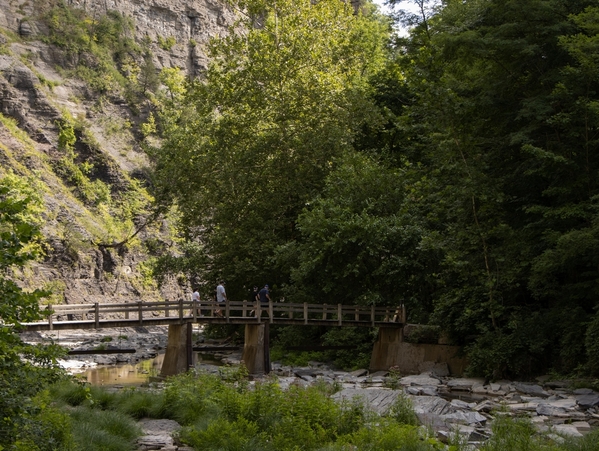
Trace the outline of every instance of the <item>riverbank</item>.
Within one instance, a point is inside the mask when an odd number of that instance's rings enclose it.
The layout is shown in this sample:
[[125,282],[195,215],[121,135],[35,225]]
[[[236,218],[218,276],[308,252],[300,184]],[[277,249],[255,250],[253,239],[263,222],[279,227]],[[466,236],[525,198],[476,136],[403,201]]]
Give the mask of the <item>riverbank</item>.
[[[333,399],[340,401],[358,399],[377,415],[386,415],[399,397],[406,396],[410,401],[420,423],[434,430],[435,436],[443,441],[449,440],[452,433],[459,433],[464,440],[477,447],[492,436],[492,424],[499,417],[528,418],[538,432],[554,434],[558,437],[581,437],[599,427],[599,393],[589,388],[579,387],[572,381],[560,381],[541,378],[535,382],[501,381],[489,382],[476,378],[451,378],[443,366],[431,364],[426,372],[418,375],[402,375],[392,371],[370,373],[364,369],[349,372],[336,370],[323,363],[313,362],[307,367],[292,367],[273,362],[271,376],[248,381],[251,387],[265,381],[273,381],[285,391],[295,386],[306,387],[325,385],[332,387]],[[71,349],[94,349],[100,346],[119,348],[134,347],[139,351],[134,354],[122,354],[77,356],[62,363],[73,374],[87,368],[124,363],[133,363],[154,357],[166,347],[166,328],[151,330],[136,328],[87,332],[76,331],[53,338],[56,342]],[[235,366],[241,363],[241,352],[222,352],[218,356],[224,364]],[[219,374],[218,366],[200,364],[195,371]],[[39,333],[37,337],[26,337],[27,340],[46,340],[50,338]],[[197,341],[203,340],[198,329]],[[160,384],[153,386],[160,389]]]

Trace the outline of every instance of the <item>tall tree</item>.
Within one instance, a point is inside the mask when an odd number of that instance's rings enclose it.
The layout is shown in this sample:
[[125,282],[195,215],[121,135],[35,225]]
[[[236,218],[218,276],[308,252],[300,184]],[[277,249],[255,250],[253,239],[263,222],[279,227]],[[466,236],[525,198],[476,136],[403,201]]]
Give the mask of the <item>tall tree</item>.
[[597,305],[598,281],[594,227],[596,208],[598,157],[596,136],[598,123],[596,114],[597,78],[588,67],[595,44],[591,18],[595,1],[539,1],[483,0],[473,2],[445,1],[443,10],[423,24],[415,27],[405,46],[402,70],[414,100],[397,121],[405,128],[422,133],[406,146],[405,155],[422,166],[423,183],[419,186],[431,239],[444,255],[437,277],[442,281],[436,293],[434,317],[461,344],[468,344],[474,370],[493,376],[541,370],[546,364],[568,371],[583,360],[585,326]]
[[[165,118],[165,143],[152,153],[156,166],[157,188],[165,195],[175,199],[182,213],[185,232],[190,239],[201,241],[205,253],[211,260],[205,272],[207,279],[225,275],[239,288],[269,281],[272,285],[285,280],[288,276],[277,271],[270,261],[276,246],[296,237],[296,218],[308,201],[319,193],[336,159],[350,149],[363,124],[377,122],[378,116],[369,99],[367,77],[374,72],[382,61],[388,26],[381,18],[364,11],[357,13],[348,2],[334,0],[310,1],[279,0],[272,2],[252,0],[233,2],[241,18],[227,36],[214,41],[210,47],[211,64],[204,79],[190,83],[185,94]],[[242,293],[233,291],[233,298]]]

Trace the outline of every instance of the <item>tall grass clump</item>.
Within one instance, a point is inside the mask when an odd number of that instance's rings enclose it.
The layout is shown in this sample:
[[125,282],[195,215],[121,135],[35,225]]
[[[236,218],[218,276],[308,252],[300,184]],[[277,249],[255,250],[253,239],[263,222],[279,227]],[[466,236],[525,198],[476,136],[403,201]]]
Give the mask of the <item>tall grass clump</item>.
[[574,441],[566,441],[562,447],[564,451],[599,451],[599,429],[585,435],[585,436]]
[[141,435],[141,430],[134,420],[129,416],[113,410],[105,411],[81,406],[68,411],[72,421],[72,431],[77,449],[89,451],[130,451],[134,446],[135,439]]
[[165,418],[164,401],[164,393],[145,390],[131,389],[119,393],[115,401],[117,410],[122,413],[136,419],[149,418]]
[[506,416],[497,416],[493,423],[492,429],[493,433],[490,439],[481,447],[481,451],[504,451],[508,450],[513,451],[556,451],[561,449],[546,436],[537,434],[535,429],[530,420],[523,418],[513,418]]

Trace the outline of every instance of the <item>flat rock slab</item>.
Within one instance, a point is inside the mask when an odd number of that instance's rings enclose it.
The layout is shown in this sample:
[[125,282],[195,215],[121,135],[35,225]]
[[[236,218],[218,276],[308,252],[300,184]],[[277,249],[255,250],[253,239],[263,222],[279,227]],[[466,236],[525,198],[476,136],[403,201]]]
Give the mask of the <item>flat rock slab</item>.
[[399,382],[402,385],[408,386],[412,385],[421,386],[437,386],[441,384],[441,382],[439,379],[432,377],[427,374],[423,374],[419,375],[415,375],[402,377]]
[[516,389],[520,392],[525,394],[543,398],[547,398],[551,395],[545,391],[541,386],[534,384],[515,383],[514,385]]
[[453,390],[471,390],[473,386],[478,385],[484,385],[485,380],[482,378],[457,378],[448,381],[446,386]]
[[181,429],[181,426],[177,422],[173,420],[163,419],[156,420],[152,419],[141,419],[138,423],[142,430],[144,434],[149,435],[168,435]]
[[364,403],[364,405],[379,414],[385,414],[391,408],[398,398],[400,394],[400,392],[394,390],[378,389],[368,389],[346,388],[335,394],[331,397],[338,401],[350,401],[358,400]]
[[451,403],[439,397],[425,396],[412,396],[411,399],[413,403],[414,409],[416,413],[429,413],[439,415],[443,415],[453,413],[457,410]]

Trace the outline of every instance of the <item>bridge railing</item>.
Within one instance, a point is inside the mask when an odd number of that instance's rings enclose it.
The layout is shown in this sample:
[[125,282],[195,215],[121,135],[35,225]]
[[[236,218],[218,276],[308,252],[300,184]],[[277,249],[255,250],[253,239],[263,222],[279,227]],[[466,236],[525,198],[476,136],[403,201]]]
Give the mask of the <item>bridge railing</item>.
[[89,322],[90,327],[99,328],[101,323],[119,320],[130,320],[131,325],[142,325],[151,318],[167,318],[200,321],[210,318],[220,323],[263,321],[298,324],[320,323],[324,322],[341,326],[356,323],[363,325],[370,323],[373,327],[377,323],[386,322],[405,323],[405,310],[402,306],[398,307],[362,306],[335,304],[283,303],[271,302],[267,304],[253,303],[245,301],[228,301],[221,303],[206,301],[193,301],[181,299],[177,301],[134,302],[107,304],[98,303],[88,304],[51,305],[44,307],[47,314],[47,324],[51,330],[54,322],[82,321]]

